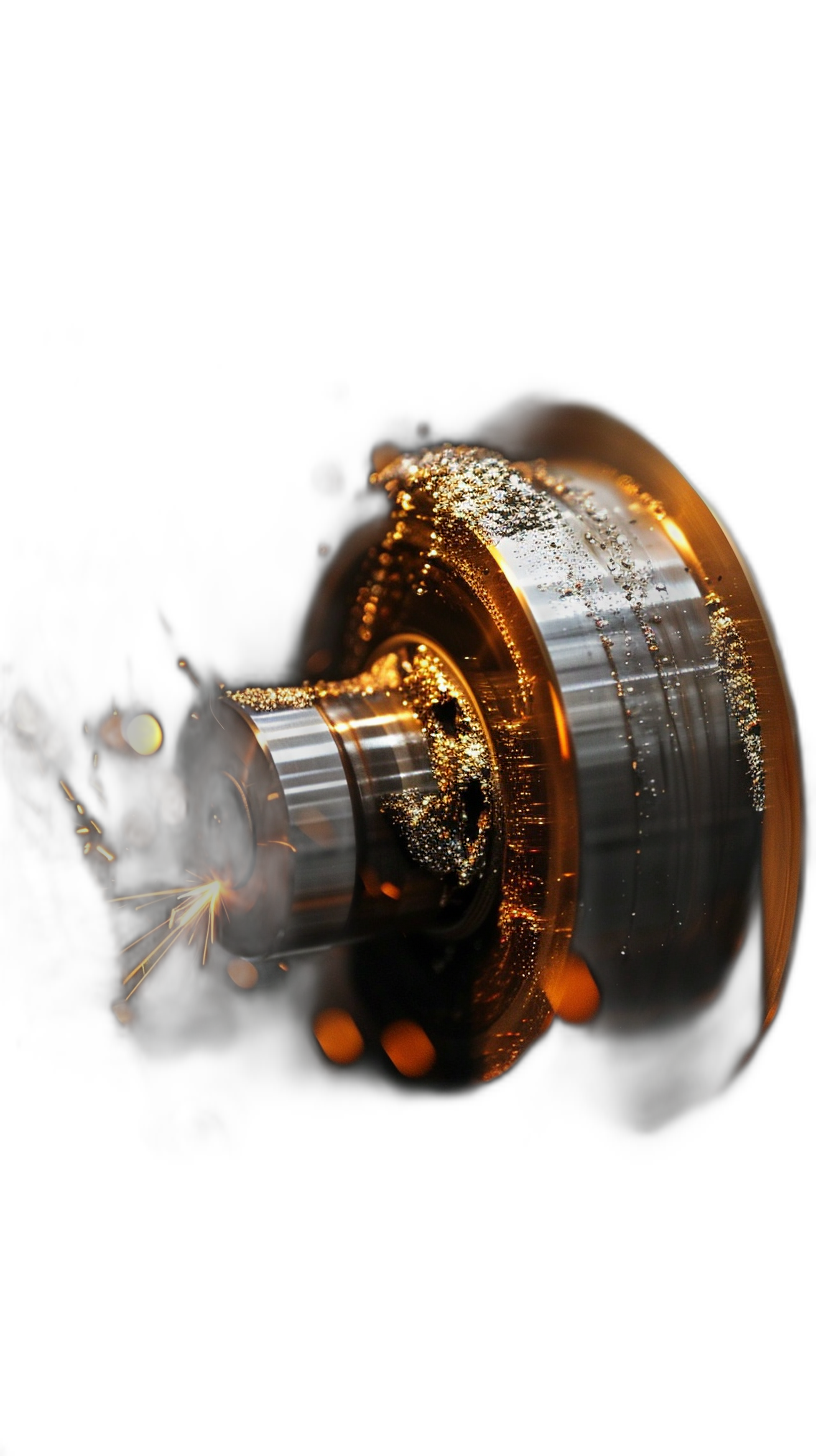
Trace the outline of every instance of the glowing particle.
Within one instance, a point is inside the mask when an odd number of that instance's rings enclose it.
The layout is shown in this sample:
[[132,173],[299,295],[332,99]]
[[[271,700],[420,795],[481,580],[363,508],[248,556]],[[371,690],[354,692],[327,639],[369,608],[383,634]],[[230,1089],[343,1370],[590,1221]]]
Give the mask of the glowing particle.
[[60,780],[60,786],[63,790],[70,802],[74,802],[74,796],[70,789],[64,781]]
[[390,1061],[401,1075],[411,1078],[418,1078],[426,1075],[436,1063],[436,1053],[434,1047],[424,1030],[415,1022],[408,1020],[400,1020],[392,1023],[386,1027],[381,1036],[381,1044]]
[[110,863],[114,862],[116,858],[115,854],[102,845],[97,844],[95,847],[97,852],[108,862]]
[[381,893],[393,900],[397,900],[401,898],[401,891],[399,887],[389,881],[384,881],[380,886]]
[[347,1012],[339,1008],[326,1008],[315,1016],[313,1023],[313,1033],[322,1051],[329,1060],[339,1065],[349,1065],[359,1058],[364,1048],[363,1038],[352,1016]]
[[128,745],[140,756],[149,756],[155,754],[161,746],[163,741],[163,732],[157,719],[151,713],[140,713],[129,719],[123,731],[123,735]]

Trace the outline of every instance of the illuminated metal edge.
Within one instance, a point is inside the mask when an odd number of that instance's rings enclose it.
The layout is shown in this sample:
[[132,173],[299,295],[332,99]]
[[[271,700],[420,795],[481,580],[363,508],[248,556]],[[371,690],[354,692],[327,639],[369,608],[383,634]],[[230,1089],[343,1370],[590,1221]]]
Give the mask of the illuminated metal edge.
[[[400,547],[401,596],[397,635],[428,643],[456,665],[472,697],[479,702],[499,766],[504,834],[501,891],[487,945],[474,952],[464,939],[457,948],[470,959],[469,996],[474,1022],[480,1023],[464,1034],[468,1078],[488,1080],[509,1069],[524,1049],[548,1027],[554,1015],[543,988],[543,973],[559,969],[567,962],[575,920],[579,848],[576,780],[572,758],[562,754],[557,708],[550,685],[555,679],[546,648],[496,549],[488,546],[462,521],[448,522],[442,539],[431,540],[436,518],[419,503],[404,526]],[[477,602],[485,615],[478,636],[492,638],[495,669],[477,683],[451,634],[457,613],[471,615]],[[396,633],[387,628],[337,654],[328,670],[350,675],[378,656]],[[432,574],[423,577],[425,595],[418,597],[412,584],[412,563],[417,567],[416,580],[433,544],[435,552]],[[448,1052],[458,1053],[436,1026],[426,1028],[444,1064]],[[341,610],[335,596],[333,617]],[[380,540],[391,522],[380,527]],[[402,1014],[417,1015],[409,1005]]]
[[[577,914],[572,946],[600,986],[608,1024],[637,1025],[688,1010],[720,985],[743,927],[754,867],[759,861],[761,822],[754,807],[738,728],[729,710],[722,674],[711,645],[710,619],[705,597],[654,509],[619,485],[571,473],[553,483],[541,513],[547,529],[530,527],[499,543],[505,566],[542,637],[555,668],[577,770],[581,849]],[[561,529],[552,529],[554,510]]]
[[546,458],[551,469],[568,468],[601,480],[624,474],[659,500],[690,546],[682,552],[703,593],[715,589],[737,625],[750,655],[762,727],[765,779],[765,799],[762,834],[763,959],[764,1007],[760,1039],[778,1013],[795,932],[803,868],[804,815],[801,764],[793,705],[770,621],[750,572],[735,544],[704,499],[664,454],[639,433],[610,415],[584,406],[550,406],[537,413],[517,447],[527,459],[536,454]]

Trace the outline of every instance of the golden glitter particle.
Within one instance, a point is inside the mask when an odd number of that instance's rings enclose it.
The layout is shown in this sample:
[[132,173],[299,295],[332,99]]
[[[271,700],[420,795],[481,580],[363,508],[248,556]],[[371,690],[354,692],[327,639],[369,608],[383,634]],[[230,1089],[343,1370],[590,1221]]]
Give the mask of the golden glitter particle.
[[762,811],[765,803],[764,761],[762,737],[758,703],[751,662],[741,635],[726,607],[716,593],[710,593],[706,599],[710,620],[712,650],[718,665],[729,708],[736,722],[746,758],[751,786],[751,796],[755,810]]
[[412,859],[437,876],[453,875],[460,886],[465,887],[481,874],[486,863],[496,797],[490,751],[482,726],[463,689],[450,678],[442,661],[426,646],[420,645],[410,660],[402,663],[401,692],[422,726],[437,790],[433,795],[410,790],[384,797],[381,808],[400,835]]
[[288,687],[272,688],[248,687],[238,691],[226,691],[225,696],[236,704],[247,708],[254,713],[274,712],[279,709],[302,709],[312,706],[315,700],[315,691],[307,687]]

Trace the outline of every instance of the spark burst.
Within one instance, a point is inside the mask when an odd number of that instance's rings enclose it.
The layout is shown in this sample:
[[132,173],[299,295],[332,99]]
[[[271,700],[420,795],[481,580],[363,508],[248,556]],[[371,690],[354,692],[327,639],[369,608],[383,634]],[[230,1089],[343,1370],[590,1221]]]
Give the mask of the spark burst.
[[225,881],[215,878],[190,886],[118,897],[111,903],[132,902],[137,910],[159,907],[162,901],[175,898],[176,902],[167,917],[123,948],[123,955],[166,929],[166,933],[123,978],[123,987],[134,982],[124,999],[129,1000],[159,963],[188,930],[187,944],[192,945],[198,931],[203,925],[202,965],[206,964],[208,949],[214,943],[216,922],[220,913],[227,913],[223,900],[227,887]]

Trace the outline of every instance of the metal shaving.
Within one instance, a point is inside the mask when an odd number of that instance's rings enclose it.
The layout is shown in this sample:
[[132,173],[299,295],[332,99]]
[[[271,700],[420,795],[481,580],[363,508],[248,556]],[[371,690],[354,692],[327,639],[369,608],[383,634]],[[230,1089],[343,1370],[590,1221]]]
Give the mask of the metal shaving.
[[731,713],[736,721],[748,764],[751,782],[752,801],[756,810],[761,811],[765,805],[763,748],[757,696],[749,657],[739,630],[717,593],[710,593],[706,599],[711,625],[711,645],[720,669],[720,674]]
[[387,796],[381,807],[400,834],[411,857],[438,877],[452,875],[461,888],[478,879],[486,865],[489,835],[494,816],[495,798],[491,755],[482,726],[465,693],[449,676],[442,661],[424,644],[403,665],[405,703],[413,709],[422,727],[438,792],[430,796],[414,790]]
[[309,687],[290,687],[270,688],[248,687],[237,691],[226,690],[224,696],[238,705],[246,708],[255,713],[273,712],[280,709],[300,709],[312,706],[315,700],[314,690]]
[[[534,582],[546,560],[549,580],[564,596],[576,596],[594,620],[620,695],[624,696],[608,631],[607,615],[614,602],[602,588],[598,565],[609,574],[632,610],[649,651],[655,671],[667,690],[676,684],[677,664],[660,655],[653,595],[657,583],[649,563],[642,561],[642,547],[619,514],[599,505],[592,489],[551,473],[545,460],[512,464],[493,452],[477,448],[446,446],[438,450],[398,457],[374,477],[394,498],[395,512],[390,532],[381,548],[388,563],[413,513],[429,514],[442,531],[448,523],[461,522],[488,547],[512,540],[515,560]],[[718,598],[711,618],[711,647],[746,756],[752,802],[757,811],[764,807],[763,745],[751,665],[738,629]],[[627,510],[671,525],[664,506],[628,476],[619,475],[614,483],[627,499]],[[371,638],[383,587],[375,586],[362,606],[361,637]],[[583,526],[586,550],[579,550],[565,510]],[[454,545],[446,540],[446,547],[464,573],[468,564],[458,559]],[[634,760],[638,757],[625,712]],[[424,589],[422,579],[413,587],[419,595]],[[438,554],[432,545],[428,558]],[[640,786],[648,796],[649,783]],[[421,572],[431,569],[428,559]]]
[[420,644],[411,656],[389,652],[355,678],[283,688],[251,687],[225,693],[232,702],[256,714],[315,706],[321,699],[398,692],[403,704],[414,712],[421,726],[438,791],[430,795],[411,790],[387,796],[380,806],[399,834],[411,858],[440,878],[452,876],[461,888],[473,882],[484,871],[496,797],[490,752],[482,726],[463,689],[451,679],[440,659],[428,648]]

